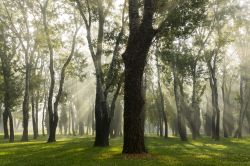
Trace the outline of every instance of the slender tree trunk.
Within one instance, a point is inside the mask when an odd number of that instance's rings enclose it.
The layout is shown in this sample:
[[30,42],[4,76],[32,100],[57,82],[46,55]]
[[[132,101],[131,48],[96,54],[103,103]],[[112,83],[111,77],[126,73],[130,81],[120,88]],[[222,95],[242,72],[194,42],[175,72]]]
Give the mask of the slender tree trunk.
[[2,110],[3,112],[2,105],[3,104],[0,104],[0,132],[3,132],[3,125],[2,127],[3,123],[3,118],[2,115],[3,117],[3,113]]
[[81,122],[79,122],[79,134],[80,136],[84,135],[84,124],[81,120]]
[[48,106],[49,124],[49,137],[47,142],[54,142],[56,141],[55,136],[56,132],[55,134],[58,118],[58,116],[54,109],[53,104],[53,98],[55,83],[55,79],[54,62],[53,58],[54,60],[53,53],[54,54],[52,45],[48,28],[47,19],[47,10],[48,0],[46,0],[45,3],[46,4],[42,7],[41,5],[41,7],[43,18],[43,24],[45,32],[46,39],[48,46],[50,55],[49,58],[50,59],[49,62],[50,80],[50,85],[48,97]]
[[66,69],[70,62],[74,54],[75,50],[75,46],[77,33],[79,29],[79,27],[77,27],[76,18],[75,21],[75,27],[76,27],[73,38],[70,55],[68,56],[66,61],[63,65],[60,75],[59,89],[57,94],[55,98],[55,102],[53,104],[53,96],[55,85],[55,81],[54,62],[54,55],[53,48],[50,37],[49,30],[47,22],[47,13],[48,0],[46,0],[44,6],[40,5],[43,17],[43,24],[45,32],[46,40],[49,48],[50,58],[49,71],[50,69],[50,82],[51,80],[50,86],[48,100],[49,123],[50,132],[48,140],[48,142],[55,142],[56,140],[56,130],[58,123],[58,108],[59,102],[63,92],[63,88],[65,76],[65,73]]
[[110,118],[109,116],[110,120],[110,135],[111,137],[115,137],[115,133],[114,135],[113,132],[117,126],[114,125],[116,125],[114,121],[115,121],[114,116],[115,115],[116,103],[121,87],[124,80],[124,72],[120,77],[116,90],[112,99],[111,105],[110,108]]
[[73,136],[76,136],[75,129],[75,120],[74,116],[73,107],[70,108],[71,112],[71,118],[72,128],[72,132]]
[[160,111],[158,112],[160,112],[159,115],[159,131],[160,137],[163,137],[163,124],[162,115]]
[[175,57],[173,64],[173,68],[174,82],[174,91],[176,104],[177,112],[177,123],[179,134],[181,138],[182,141],[186,141],[187,140],[186,123],[184,108],[184,100],[181,95],[181,88],[180,90],[181,85],[178,75],[177,61],[178,57]]
[[94,106],[92,111],[91,114],[91,127],[92,133],[90,134],[94,135],[95,133],[95,126],[96,126],[95,122],[96,124],[95,119],[95,106]]
[[248,95],[246,95],[250,93],[244,91],[248,89],[248,85],[249,84],[245,83],[245,88],[243,88],[244,84],[244,83],[246,80],[245,81],[243,77],[241,74],[240,83],[240,112],[238,124],[238,127],[235,133],[235,136],[234,137],[238,138],[242,138],[242,132],[243,124],[247,109],[248,109],[249,103]]
[[36,124],[35,126],[36,130],[35,137],[36,139],[39,135],[38,122],[39,122],[38,119],[39,103],[39,91],[37,91],[37,94],[35,102],[35,118]]
[[[7,47],[3,30],[1,27],[2,33],[0,35],[3,39],[3,46],[4,48],[2,53],[0,57],[1,58],[1,62],[2,72],[4,80],[4,105],[3,120],[4,138],[5,139],[9,139],[9,142],[14,142],[14,131],[13,120],[11,110],[12,106],[11,102],[12,103],[13,98],[11,98],[12,93],[11,84],[11,75],[10,60],[7,54]],[[9,131],[8,128],[8,119],[9,121]]]
[[32,92],[31,101],[32,109],[31,107],[32,113],[32,119],[33,133],[33,138],[36,139],[37,138],[36,131],[36,120],[35,115],[36,117],[35,113],[36,115],[35,110],[35,106],[36,108],[35,103],[35,99],[34,92]]
[[14,142],[14,130],[13,119],[12,114],[10,111],[9,113],[8,117],[9,115],[9,119],[10,133],[9,142]]
[[220,113],[218,101],[218,95],[217,88],[217,84],[215,84],[215,89],[216,87],[215,92],[215,98],[216,106],[215,104],[216,108],[216,135],[215,140],[219,140],[220,138]]
[[193,130],[192,134],[192,138],[195,139],[200,136],[201,119],[200,118],[200,108],[199,104],[200,96],[197,95],[199,95],[197,89],[197,61],[195,61],[192,67],[192,78],[193,84],[192,89],[193,87],[192,94],[192,100],[191,109],[192,109],[190,113],[191,115],[191,123]]
[[222,121],[223,125],[223,129],[224,137],[227,138],[229,137],[228,126],[227,124],[229,123],[227,121],[229,120],[227,115],[227,111],[229,111],[228,105],[225,94],[226,93],[225,90],[226,92],[225,81],[225,72],[224,70],[223,77],[222,86],[222,90],[223,106],[223,123]]
[[26,56],[25,60],[26,58],[26,62],[25,79],[25,88],[23,104],[23,109],[22,107],[23,115],[23,134],[21,140],[21,141],[25,141],[24,142],[28,141],[28,130],[29,114],[29,92],[30,76],[30,69],[28,59],[28,52]]
[[9,115],[8,117],[8,110],[7,112],[6,107],[3,113],[3,123],[4,135],[4,139],[9,139],[8,122],[8,119]]
[[46,109],[46,105],[47,101],[45,96],[44,101],[45,99],[42,113],[42,135],[45,136],[45,115],[46,117],[45,112],[47,112]]
[[209,69],[210,79],[209,77],[210,82],[210,86],[212,94],[212,104],[213,108],[212,123],[212,138],[216,140],[219,140],[220,136],[220,111],[218,101],[218,97],[217,80],[216,76],[217,64],[216,66],[217,60],[217,54],[215,54],[213,60],[211,57],[211,59],[207,61],[207,65]]
[[212,139],[215,139],[215,130],[216,126],[215,128],[216,124],[215,125],[216,121],[215,123],[216,115],[215,104],[214,93],[212,85],[211,87],[212,83],[211,84],[212,80],[210,77],[210,84],[212,96],[212,117],[211,121],[212,125],[211,123],[212,126],[211,127],[212,133],[211,131],[212,137]]
[[168,128],[167,113],[165,111],[164,104],[165,106],[164,100],[164,96],[162,91],[161,82],[160,72],[158,58],[156,54],[156,60],[158,80],[157,84],[158,82],[159,95],[160,99],[161,111],[161,115],[164,121],[165,127],[165,131],[164,135],[165,133],[164,137],[167,138],[168,138]]

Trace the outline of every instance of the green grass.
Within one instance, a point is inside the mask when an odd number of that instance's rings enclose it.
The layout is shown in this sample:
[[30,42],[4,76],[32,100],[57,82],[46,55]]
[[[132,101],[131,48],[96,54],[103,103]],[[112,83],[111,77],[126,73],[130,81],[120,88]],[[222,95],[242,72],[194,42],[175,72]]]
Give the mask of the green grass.
[[0,139],[0,166],[11,165],[19,166],[39,165],[54,166],[52,165],[67,166],[72,165],[95,166],[145,166],[188,165],[192,166],[197,165],[197,166],[214,165],[232,165],[236,166],[245,165],[250,165],[250,138],[246,138],[241,140],[233,139],[223,139],[218,142],[216,142],[208,138],[204,138],[194,141],[190,140],[187,142],[182,142],[177,138],[171,138],[167,139],[155,137],[147,137],[146,142],[149,154],[140,156],[127,156],[121,154],[122,148],[122,138],[112,139],[110,142],[111,146],[106,148],[101,148],[93,147],[93,137],[62,137],[58,136],[58,141],[55,143],[45,143],[46,139],[42,137],[35,141],[33,140],[27,143],[15,142],[17,143],[7,143]]

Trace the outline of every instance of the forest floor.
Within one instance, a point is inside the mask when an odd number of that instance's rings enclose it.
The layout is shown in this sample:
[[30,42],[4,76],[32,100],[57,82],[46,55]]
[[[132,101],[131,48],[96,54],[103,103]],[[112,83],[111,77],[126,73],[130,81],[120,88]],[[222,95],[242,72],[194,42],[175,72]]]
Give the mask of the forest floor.
[[[232,165],[236,166],[245,165],[250,165],[250,138],[246,138],[241,140],[235,139],[223,139],[220,141],[215,142],[209,138],[202,138],[195,141],[190,140],[186,142],[179,141],[179,138],[171,138],[167,139],[156,137],[146,137],[146,143],[149,153],[145,155],[121,155],[122,147],[122,138],[111,139],[110,144],[112,146],[105,148],[101,148],[93,147],[94,137],[66,137],[58,136],[58,141],[55,143],[45,143],[46,137],[41,137],[37,140],[32,140],[27,143],[18,142],[14,143],[7,143],[0,139],[0,166],[11,165],[18,166],[41,165],[52,166],[56,165],[63,166],[79,165],[88,166],[143,166],[190,165],[190,166],[221,165]],[[20,136],[15,139],[20,141]]]

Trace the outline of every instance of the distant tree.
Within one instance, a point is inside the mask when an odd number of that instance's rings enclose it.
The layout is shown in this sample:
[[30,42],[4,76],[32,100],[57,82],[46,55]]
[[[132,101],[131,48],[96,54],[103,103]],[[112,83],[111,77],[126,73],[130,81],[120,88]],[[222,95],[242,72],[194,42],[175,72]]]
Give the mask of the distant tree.
[[38,1],[40,8],[42,16],[43,23],[45,36],[46,41],[48,46],[50,57],[49,67],[51,80],[50,78],[50,87],[48,97],[48,105],[49,125],[49,135],[48,142],[55,142],[56,140],[56,131],[58,123],[58,108],[59,102],[63,93],[63,88],[65,77],[66,69],[75,53],[76,41],[77,34],[79,30],[80,26],[78,24],[77,19],[75,14],[73,15],[74,19],[74,29],[71,46],[70,49],[71,49],[69,55],[67,56],[65,61],[60,71],[59,89],[55,97],[55,101],[53,103],[53,99],[55,88],[55,81],[54,60],[54,50],[49,29],[48,19],[48,8],[49,0],[46,0],[43,4]]
[[[95,111],[95,117],[96,121],[95,125],[96,135],[94,145],[97,146],[109,146],[109,136],[110,124],[114,114],[115,105],[118,94],[119,94],[122,81],[119,81],[119,65],[119,56],[123,40],[125,23],[125,11],[126,5],[123,6],[121,26],[118,34],[113,35],[117,30],[117,23],[113,24],[109,23],[108,25],[112,25],[112,28],[107,28],[106,25],[109,15],[111,15],[110,10],[112,7],[112,0],[104,0],[106,1],[99,0],[95,1],[89,0],[83,2],[82,0],[74,0],[81,15],[84,22],[87,33],[87,36],[86,36],[89,47],[90,54],[94,63],[96,80],[96,88]],[[103,67],[102,62],[103,55],[112,53],[112,59],[110,63],[107,68],[107,72],[105,72]],[[111,104],[108,103],[109,94],[112,92],[114,85],[117,85],[114,91],[112,99]],[[95,22],[98,26],[97,27],[97,34],[93,33]],[[109,29],[112,29],[111,33],[104,32]],[[105,45],[110,46],[110,48],[105,49]],[[109,17],[113,20],[114,17]],[[113,48],[112,50],[109,49]]]
[[249,68],[249,64],[250,60],[248,51],[247,51],[249,47],[249,35],[250,29],[248,25],[246,25],[242,27],[245,31],[242,35],[239,35],[237,32],[236,43],[236,47],[239,53],[240,65],[239,74],[240,72],[240,80],[239,95],[237,98],[238,101],[240,105],[240,113],[239,115],[237,128],[235,133],[235,137],[240,138],[242,138],[243,123],[245,118],[247,118],[249,124],[250,111],[249,110],[250,106],[249,101],[250,93],[250,76],[248,71],[250,70]]
[[[12,112],[17,104],[21,93],[20,88],[23,88],[17,85],[20,83],[20,78],[18,78],[18,76],[14,74],[16,62],[16,55],[15,51],[16,47],[15,39],[11,38],[12,43],[8,42],[9,35],[5,25],[1,21],[0,23],[0,52],[1,70],[1,74],[3,81],[1,88],[1,93],[3,93],[3,100],[4,106],[3,117],[4,139],[9,139],[9,142],[14,142],[14,128]],[[8,119],[9,121],[9,131],[8,128]]]

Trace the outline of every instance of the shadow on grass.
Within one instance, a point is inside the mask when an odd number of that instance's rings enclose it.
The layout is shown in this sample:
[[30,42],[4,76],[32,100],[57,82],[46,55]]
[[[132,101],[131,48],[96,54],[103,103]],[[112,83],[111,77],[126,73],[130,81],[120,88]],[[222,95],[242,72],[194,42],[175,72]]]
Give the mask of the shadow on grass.
[[48,144],[46,142],[46,138],[42,137],[38,140],[25,143],[18,142],[13,144],[0,142],[0,165],[46,165],[57,165],[62,166],[67,165],[91,165],[95,166],[102,165],[135,166],[160,165],[240,165],[236,163],[241,163],[241,165],[246,165],[250,164],[250,139],[239,140],[233,139],[223,139],[218,142],[213,141],[209,138],[202,138],[194,141],[190,140],[186,142],[179,141],[179,138],[170,138],[166,139],[157,137],[146,137],[146,143],[150,153],[144,156],[131,157],[121,154],[122,150],[122,138],[115,139],[111,139],[110,144],[111,146],[105,148],[93,147],[93,143],[94,139],[91,137],[59,137],[57,142]]

